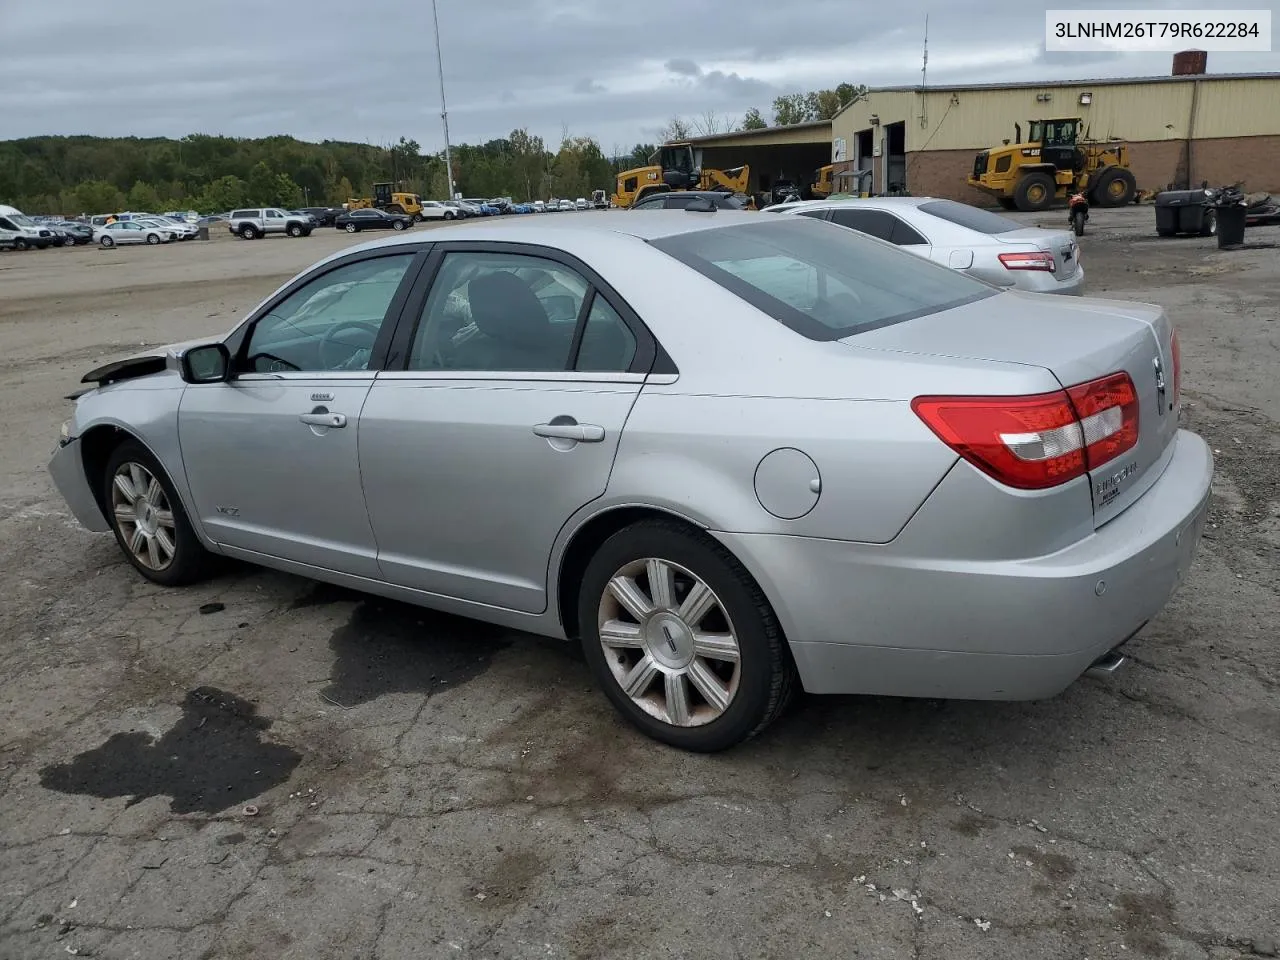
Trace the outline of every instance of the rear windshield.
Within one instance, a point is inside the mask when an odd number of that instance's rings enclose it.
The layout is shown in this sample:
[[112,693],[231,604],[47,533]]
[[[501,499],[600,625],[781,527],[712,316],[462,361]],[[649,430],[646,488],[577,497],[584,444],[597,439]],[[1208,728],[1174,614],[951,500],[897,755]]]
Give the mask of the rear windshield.
[[918,210],[930,215],[987,235],[996,235],[1024,229],[1024,225],[1009,218],[962,203],[949,200],[932,200],[919,205]]
[[694,231],[650,241],[653,246],[706,276],[803,336],[816,340],[832,340],[941,311],[993,295],[998,291],[989,285],[853,231],[809,218],[785,217],[728,227]]

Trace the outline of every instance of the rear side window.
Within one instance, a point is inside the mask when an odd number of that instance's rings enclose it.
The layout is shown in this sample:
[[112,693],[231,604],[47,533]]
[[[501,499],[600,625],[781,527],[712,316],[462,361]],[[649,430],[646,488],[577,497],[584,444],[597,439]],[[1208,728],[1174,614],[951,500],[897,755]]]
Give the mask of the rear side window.
[[233,219],[239,219],[254,218],[258,215],[256,210],[237,210],[231,214]]
[[1014,220],[958,202],[947,200],[932,200],[919,205],[919,210],[927,214],[987,235],[995,235],[1023,229],[1024,225]]
[[747,224],[688,232],[650,241],[653,246],[712,280],[803,336],[816,340],[831,340],[952,308],[994,295],[997,291],[987,284],[909,253],[878,244],[857,232],[800,217],[787,217]]

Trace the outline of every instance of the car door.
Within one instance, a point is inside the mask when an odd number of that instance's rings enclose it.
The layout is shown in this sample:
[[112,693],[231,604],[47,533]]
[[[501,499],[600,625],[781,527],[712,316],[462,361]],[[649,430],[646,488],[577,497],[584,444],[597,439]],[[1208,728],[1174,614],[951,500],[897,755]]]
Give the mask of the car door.
[[113,230],[113,237],[117,244],[145,243],[145,233],[139,224],[131,221],[112,224],[109,229]]
[[205,531],[215,541],[239,550],[367,577],[377,577],[376,547],[364,502],[357,451],[358,420],[409,283],[408,276],[421,265],[417,248],[393,248],[350,255],[298,281],[263,309],[234,347],[234,376],[229,382],[187,385],[179,407],[179,438],[193,503]]
[[268,209],[264,211],[264,232],[269,233],[284,233],[286,226],[286,216],[280,209]]
[[393,583],[441,595],[531,613],[545,610],[549,555],[556,536],[572,513],[604,493],[623,427],[656,353],[648,331],[599,277],[577,261],[549,248],[523,244],[442,244],[424,273],[434,277],[408,304],[392,353],[403,352],[399,370],[380,373],[361,416],[361,468],[383,576]]

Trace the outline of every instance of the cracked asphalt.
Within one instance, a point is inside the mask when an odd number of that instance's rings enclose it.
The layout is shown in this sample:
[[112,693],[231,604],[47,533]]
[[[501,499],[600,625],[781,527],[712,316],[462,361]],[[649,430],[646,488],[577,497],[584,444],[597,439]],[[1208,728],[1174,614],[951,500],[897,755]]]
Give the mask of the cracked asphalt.
[[[1272,954],[1280,934],[1280,657],[1276,644],[1280,558],[1280,260],[1270,247],[1220,253],[1209,239],[1154,240],[1149,208],[1096,212],[1081,246],[1092,293],[1164,303],[1181,331],[1187,420],[1217,451],[1214,507],[1195,569],[1168,607],[1131,645],[1136,662],[1110,682],[1083,680],[1054,700],[1029,705],[804,697],[775,728],[745,747],[713,757],[682,754],[644,739],[613,714],[574,648],[238,565],[198,588],[165,591],[136,577],[108,537],[85,533],[69,517],[43,469],[80,374],[97,361],[148,345],[222,332],[290,274],[349,241],[341,236],[121,250],[0,254],[0,596],[0,958],[594,958],[1171,958],[1196,960]],[[1280,241],[1280,229],[1251,231],[1249,241]]]

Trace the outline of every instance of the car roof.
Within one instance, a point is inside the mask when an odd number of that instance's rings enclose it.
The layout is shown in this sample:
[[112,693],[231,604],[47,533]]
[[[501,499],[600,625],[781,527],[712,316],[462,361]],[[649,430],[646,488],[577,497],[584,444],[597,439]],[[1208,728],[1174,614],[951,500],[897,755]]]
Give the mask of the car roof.
[[847,198],[810,200],[775,206],[777,210],[823,209],[847,206],[859,206],[889,208],[898,207],[917,207],[925,203],[940,199],[930,196],[898,196],[892,197]]

